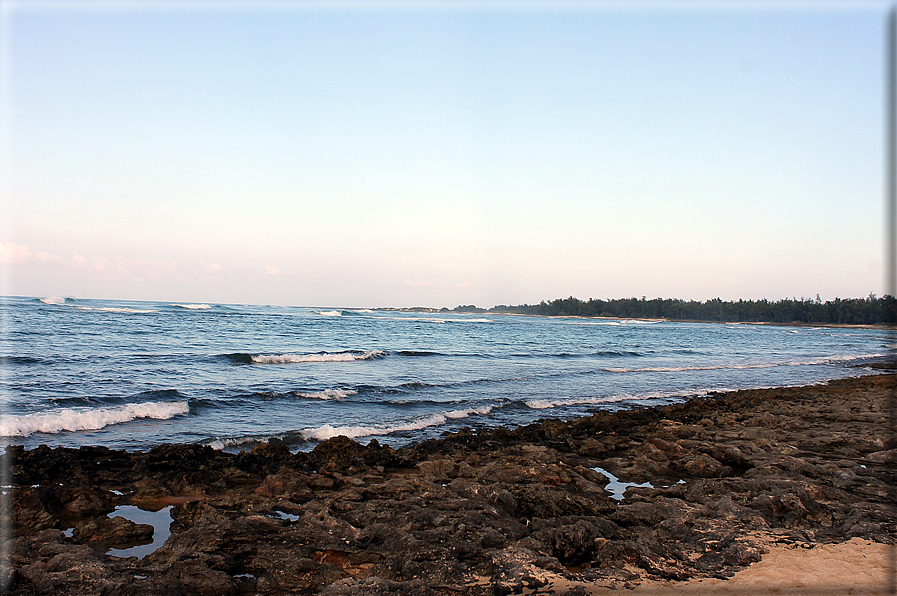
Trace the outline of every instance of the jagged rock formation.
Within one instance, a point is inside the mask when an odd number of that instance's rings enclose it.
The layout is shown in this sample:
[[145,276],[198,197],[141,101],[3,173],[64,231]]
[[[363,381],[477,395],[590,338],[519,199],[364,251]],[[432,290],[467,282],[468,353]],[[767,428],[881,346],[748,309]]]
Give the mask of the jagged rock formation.
[[[646,578],[726,577],[760,559],[770,543],[816,544],[860,537],[893,544],[897,533],[894,492],[897,451],[889,418],[897,376],[888,374],[808,387],[746,391],[694,399],[684,404],[596,415],[568,422],[548,420],[521,428],[463,432],[396,450],[374,443],[364,446],[341,436],[320,444],[310,453],[292,454],[285,445],[269,444],[238,455],[193,445],[161,445],[143,454],[99,448],[7,448],[14,486],[4,503],[3,518],[15,531],[7,543],[12,568],[5,571],[11,594],[357,594],[523,594],[561,579],[572,595],[592,586],[629,587]],[[153,527],[106,515],[125,503],[152,510],[171,505],[171,535],[159,549],[141,559],[113,557],[107,550],[151,541]],[[625,480],[654,486],[629,488],[620,502],[605,489],[608,479],[596,466]]]

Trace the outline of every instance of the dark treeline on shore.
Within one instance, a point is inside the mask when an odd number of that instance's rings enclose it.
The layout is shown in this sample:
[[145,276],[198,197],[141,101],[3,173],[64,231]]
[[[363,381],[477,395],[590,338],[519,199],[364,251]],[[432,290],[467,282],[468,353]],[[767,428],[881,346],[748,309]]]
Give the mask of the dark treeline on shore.
[[701,302],[657,298],[649,300],[633,298],[583,301],[573,297],[558,299],[533,305],[526,304],[515,306],[498,305],[489,309],[480,308],[470,305],[455,307],[454,312],[504,313],[555,316],[611,317],[626,318],[655,318],[690,321],[746,322],[829,324],[887,324],[894,325],[897,321],[897,299],[889,294],[879,298],[872,294],[865,298],[836,299],[822,302],[817,294],[816,300],[801,298],[784,299],[773,302],[766,299],[756,300],[723,301],[718,298]]

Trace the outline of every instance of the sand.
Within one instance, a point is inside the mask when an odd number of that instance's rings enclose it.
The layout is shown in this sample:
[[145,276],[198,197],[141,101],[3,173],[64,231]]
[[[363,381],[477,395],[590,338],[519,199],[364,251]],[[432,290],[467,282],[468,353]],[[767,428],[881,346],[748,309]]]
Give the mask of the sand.
[[[600,587],[584,593],[590,596],[630,594],[634,596],[661,595],[708,595],[757,596],[767,595],[800,596],[826,595],[879,596],[895,594],[895,546],[881,544],[858,538],[839,544],[814,545],[811,549],[795,546],[774,546],[756,563],[727,580],[715,579],[699,579],[682,582],[645,581],[631,590],[617,590]],[[555,583],[545,594],[561,594],[567,591],[567,586]]]

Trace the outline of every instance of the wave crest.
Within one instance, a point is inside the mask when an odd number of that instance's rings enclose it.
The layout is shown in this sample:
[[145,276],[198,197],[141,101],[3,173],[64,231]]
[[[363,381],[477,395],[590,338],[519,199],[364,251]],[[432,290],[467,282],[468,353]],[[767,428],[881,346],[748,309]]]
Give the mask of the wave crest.
[[735,370],[771,368],[793,366],[804,366],[827,365],[883,356],[886,354],[869,354],[867,355],[837,355],[807,360],[793,360],[767,363],[745,364],[741,365],[735,364],[704,365],[660,367],[626,368],[606,368],[605,371],[615,373],[648,372],[673,372],[696,371],[731,369]]
[[188,402],[147,402],[145,403],[97,409],[65,409],[22,415],[5,415],[0,422],[0,436],[9,437],[26,437],[38,432],[52,434],[69,431],[97,430],[110,425],[118,424],[141,418],[151,418],[161,420],[169,419],[175,416],[188,413],[189,407]]
[[413,421],[388,425],[356,426],[343,426],[335,427],[329,424],[313,429],[302,431],[302,435],[308,440],[324,441],[333,437],[342,435],[353,439],[375,435],[387,435],[399,432],[404,432],[420,430],[429,427],[445,424],[448,420],[465,418],[474,415],[485,415],[492,411],[492,406],[481,406],[433,414]]
[[311,399],[331,400],[336,399],[342,399],[357,394],[357,391],[352,390],[330,389],[325,389],[325,390],[314,392],[293,392],[296,396]]
[[153,313],[158,311],[151,309],[140,309],[120,307],[97,307],[77,306],[76,309],[81,310],[105,312],[137,313]]
[[[363,360],[370,360],[384,356],[386,352],[379,350],[373,350],[369,351],[355,351],[332,353],[298,354],[264,355],[249,355],[252,364],[280,364],[326,362],[347,362]],[[244,355],[229,355],[232,359],[244,362],[246,361],[240,357]]]

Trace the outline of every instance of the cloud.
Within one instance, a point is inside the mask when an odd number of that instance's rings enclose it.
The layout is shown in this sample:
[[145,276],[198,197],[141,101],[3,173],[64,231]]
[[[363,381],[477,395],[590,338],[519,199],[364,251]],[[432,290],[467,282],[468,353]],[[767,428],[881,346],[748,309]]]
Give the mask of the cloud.
[[280,270],[275,267],[270,265],[266,265],[265,270],[266,274],[272,275],[276,275],[280,274]]
[[20,245],[10,242],[4,242],[0,241],[0,264],[20,264],[25,262],[30,257],[34,254],[29,250],[27,246]]
[[218,272],[222,270],[222,266],[218,263],[208,264],[204,259],[200,259],[199,262],[202,267],[209,271],[214,272]]
[[57,255],[52,254],[41,251],[35,255],[38,260],[43,261],[51,261],[60,264],[67,264],[66,259]]

